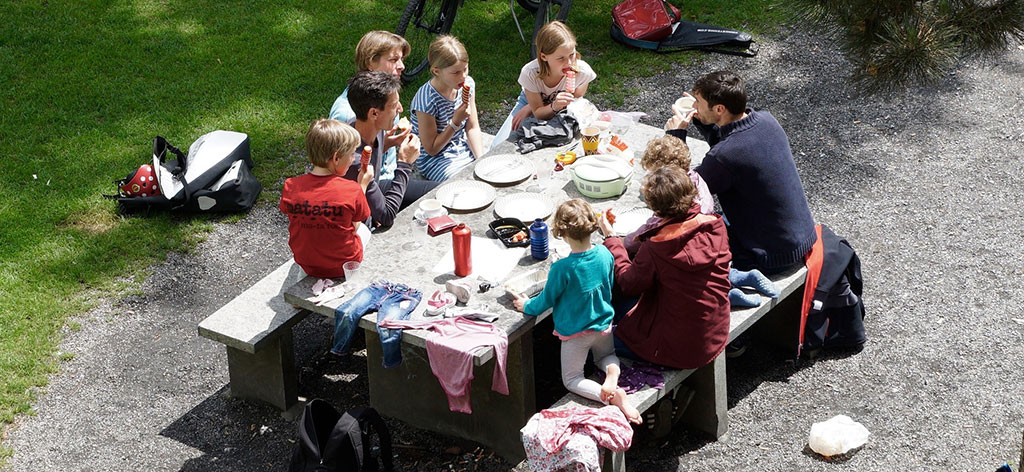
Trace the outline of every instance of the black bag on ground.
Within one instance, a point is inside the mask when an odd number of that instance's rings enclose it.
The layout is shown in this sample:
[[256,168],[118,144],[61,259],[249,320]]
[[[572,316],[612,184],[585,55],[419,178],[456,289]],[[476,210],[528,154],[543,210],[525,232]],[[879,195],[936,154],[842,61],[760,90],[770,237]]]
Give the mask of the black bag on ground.
[[120,212],[126,214],[163,210],[190,212],[234,212],[248,210],[254,203],[263,188],[250,171],[254,164],[251,158],[248,136],[238,132],[218,130],[202,136],[191,145],[187,156],[161,136],[154,138],[152,172],[159,189],[158,194],[143,196],[126,191],[125,185],[135,177],[136,172],[115,183],[119,189],[119,193],[111,198],[117,198]]
[[822,225],[822,234],[823,258],[821,271],[810,310],[806,320],[803,350],[813,350],[823,348],[855,348],[860,346],[867,340],[863,322],[865,314],[862,296],[863,282],[859,258],[846,239],[838,236],[827,226]]
[[627,37],[613,20],[610,33],[613,40],[632,47],[651,50],[662,53],[690,50],[697,50],[749,57],[757,56],[758,46],[749,33],[716,26],[684,21],[677,22],[673,27],[673,32],[666,38],[658,42],[638,40]]
[[[293,472],[390,472],[393,467],[390,433],[378,413],[372,408],[354,408],[341,415],[327,400],[313,399],[305,407],[298,426],[299,438],[288,471]],[[379,449],[375,451],[372,447],[374,436],[378,441]]]

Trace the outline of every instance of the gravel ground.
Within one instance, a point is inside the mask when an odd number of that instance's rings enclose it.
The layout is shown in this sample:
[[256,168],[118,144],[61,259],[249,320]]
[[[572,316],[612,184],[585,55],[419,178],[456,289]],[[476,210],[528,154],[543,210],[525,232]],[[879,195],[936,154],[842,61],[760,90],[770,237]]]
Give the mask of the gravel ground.
[[[938,86],[910,89],[896,97],[860,97],[843,83],[848,65],[821,37],[794,29],[764,43],[759,56],[750,60],[710,54],[703,64],[638,82],[643,91],[623,108],[651,112],[649,123],[659,126],[667,117],[666,106],[701,73],[729,67],[747,78],[751,105],[771,111],[787,130],[815,219],[848,237],[863,261],[869,342],[859,355],[830,355],[795,366],[782,353],[760,345],[729,364],[730,433],[719,443],[679,427],[667,441],[637,443],[626,457],[632,470],[650,470],[993,470],[1005,461],[1017,465],[1024,422],[1024,316],[1021,309],[1024,253],[1020,156],[1024,150],[1024,97],[1019,85],[1024,71],[1024,50],[1015,48],[1004,55],[964,63]],[[4,443],[16,451],[7,464],[16,471],[195,470],[283,470],[294,444],[295,422],[283,420],[274,409],[226,398],[227,371],[222,346],[197,336],[195,324],[288,258],[285,218],[266,205],[235,224],[220,224],[194,253],[172,255],[138,286],[141,294],[108,303],[79,318],[81,330],[67,331],[59,349],[75,354],[40,394],[35,415],[19,418]],[[358,356],[342,363],[324,357],[331,330],[313,316],[296,327],[297,356],[302,366],[300,394],[325,398],[342,408],[366,403],[365,363]],[[407,470],[507,470],[513,466],[483,450],[388,420],[397,442],[398,465]],[[820,460],[805,447],[809,426],[837,414],[848,414],[872,432],[868,445],[838,464]],[[492,124],[504,117],[485,117]]]

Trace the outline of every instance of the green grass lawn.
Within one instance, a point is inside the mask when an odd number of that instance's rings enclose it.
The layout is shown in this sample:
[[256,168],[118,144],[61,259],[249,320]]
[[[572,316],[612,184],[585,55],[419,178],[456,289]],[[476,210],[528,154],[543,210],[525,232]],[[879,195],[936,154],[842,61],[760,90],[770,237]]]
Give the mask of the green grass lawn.
[[[58,357],[55,347],[68,316],[85,311],[97,297],[117,295],[145,275],[147,268],[173,250],[189,250],[209,227],[209,219],[162,216],[123,219],[116,215],[115,203],[100,196],[114,191],[113,182],[151,159],[152,138],[159,134],[183,148],[204,132],[222,128],[249,133],[257,175],[265,187],[264,202],[274,202],[284,178],[302,172],[303,136],[310,120],[325,115],[353,71],[353,48],[361,34],[372,29],[394,29],[405,0],[218,1],[127,0],[37,1],[6,2],[0,34],[0,313],[0,426],[29,411],[33,393],[68,355]],[[502,117],[519,90],[516,81],[520,67],[529,60],[529,47],[519,40],[506,0],[467,0],[459,12],[453,30],[469,47],[472,74],[479,84],[478,102],[485,114]],[[579,38],[579,50],[600,76],[590,90],[606,103],[619,103],[631,90],[621,88],[625,79],[653,74],[693,57],[688,54],[659,55],[627,49],[611,41],[607,33],[614,0],[576,0],[568,22]],[[697,21],[763,33],[782,19],[765,0],[688,0],[684,14]],[[516,10],[529,36],[533,21],[524,10]],[[408,103],[419,84],[412,84],[403,91],[403,103]]]

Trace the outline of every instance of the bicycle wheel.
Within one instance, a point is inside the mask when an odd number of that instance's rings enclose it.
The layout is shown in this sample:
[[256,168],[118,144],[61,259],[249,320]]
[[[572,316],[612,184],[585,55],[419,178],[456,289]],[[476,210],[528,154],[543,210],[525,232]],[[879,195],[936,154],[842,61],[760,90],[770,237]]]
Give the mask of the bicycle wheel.
[[519,0],[520,4],[531,2],[536,4],[535,18],[533,38],[531,42],[531,55],[536,57],[536,37],[537,33],[546,23],[556,20],[565,23],[573,0]]
[[429,66],[427,59],[427,51],[431,42],[439,35],[450,32],[458,5],[458,0],[409,0],[400,18],[395,33],[405,37],[411,47],[411,52],[404,60],[407,68],[402,72],[402,79],[404,83],[408,83]]
[[535,13],[540,4],[541,0],[517,0],[518,4],[531,13]]

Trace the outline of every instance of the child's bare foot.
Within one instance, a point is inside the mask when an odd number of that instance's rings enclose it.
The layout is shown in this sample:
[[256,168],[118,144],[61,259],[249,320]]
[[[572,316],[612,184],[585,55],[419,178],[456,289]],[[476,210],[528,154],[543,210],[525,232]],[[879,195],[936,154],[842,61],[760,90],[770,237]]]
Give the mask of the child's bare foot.
[[620,376],[620,367],[615,364],[610,364],[606,369],[606,378],[601,388],[601,397],[606,403],[610,404],[612,399],[614,396],[617,389],[619,388],[617,384]]
[[626,418],[631,423],[638,424],[642,424],[642,418],[639,411],[629,403],[625,390],[621,388],[617,388],[610,403],[618,407],[622,411]]

